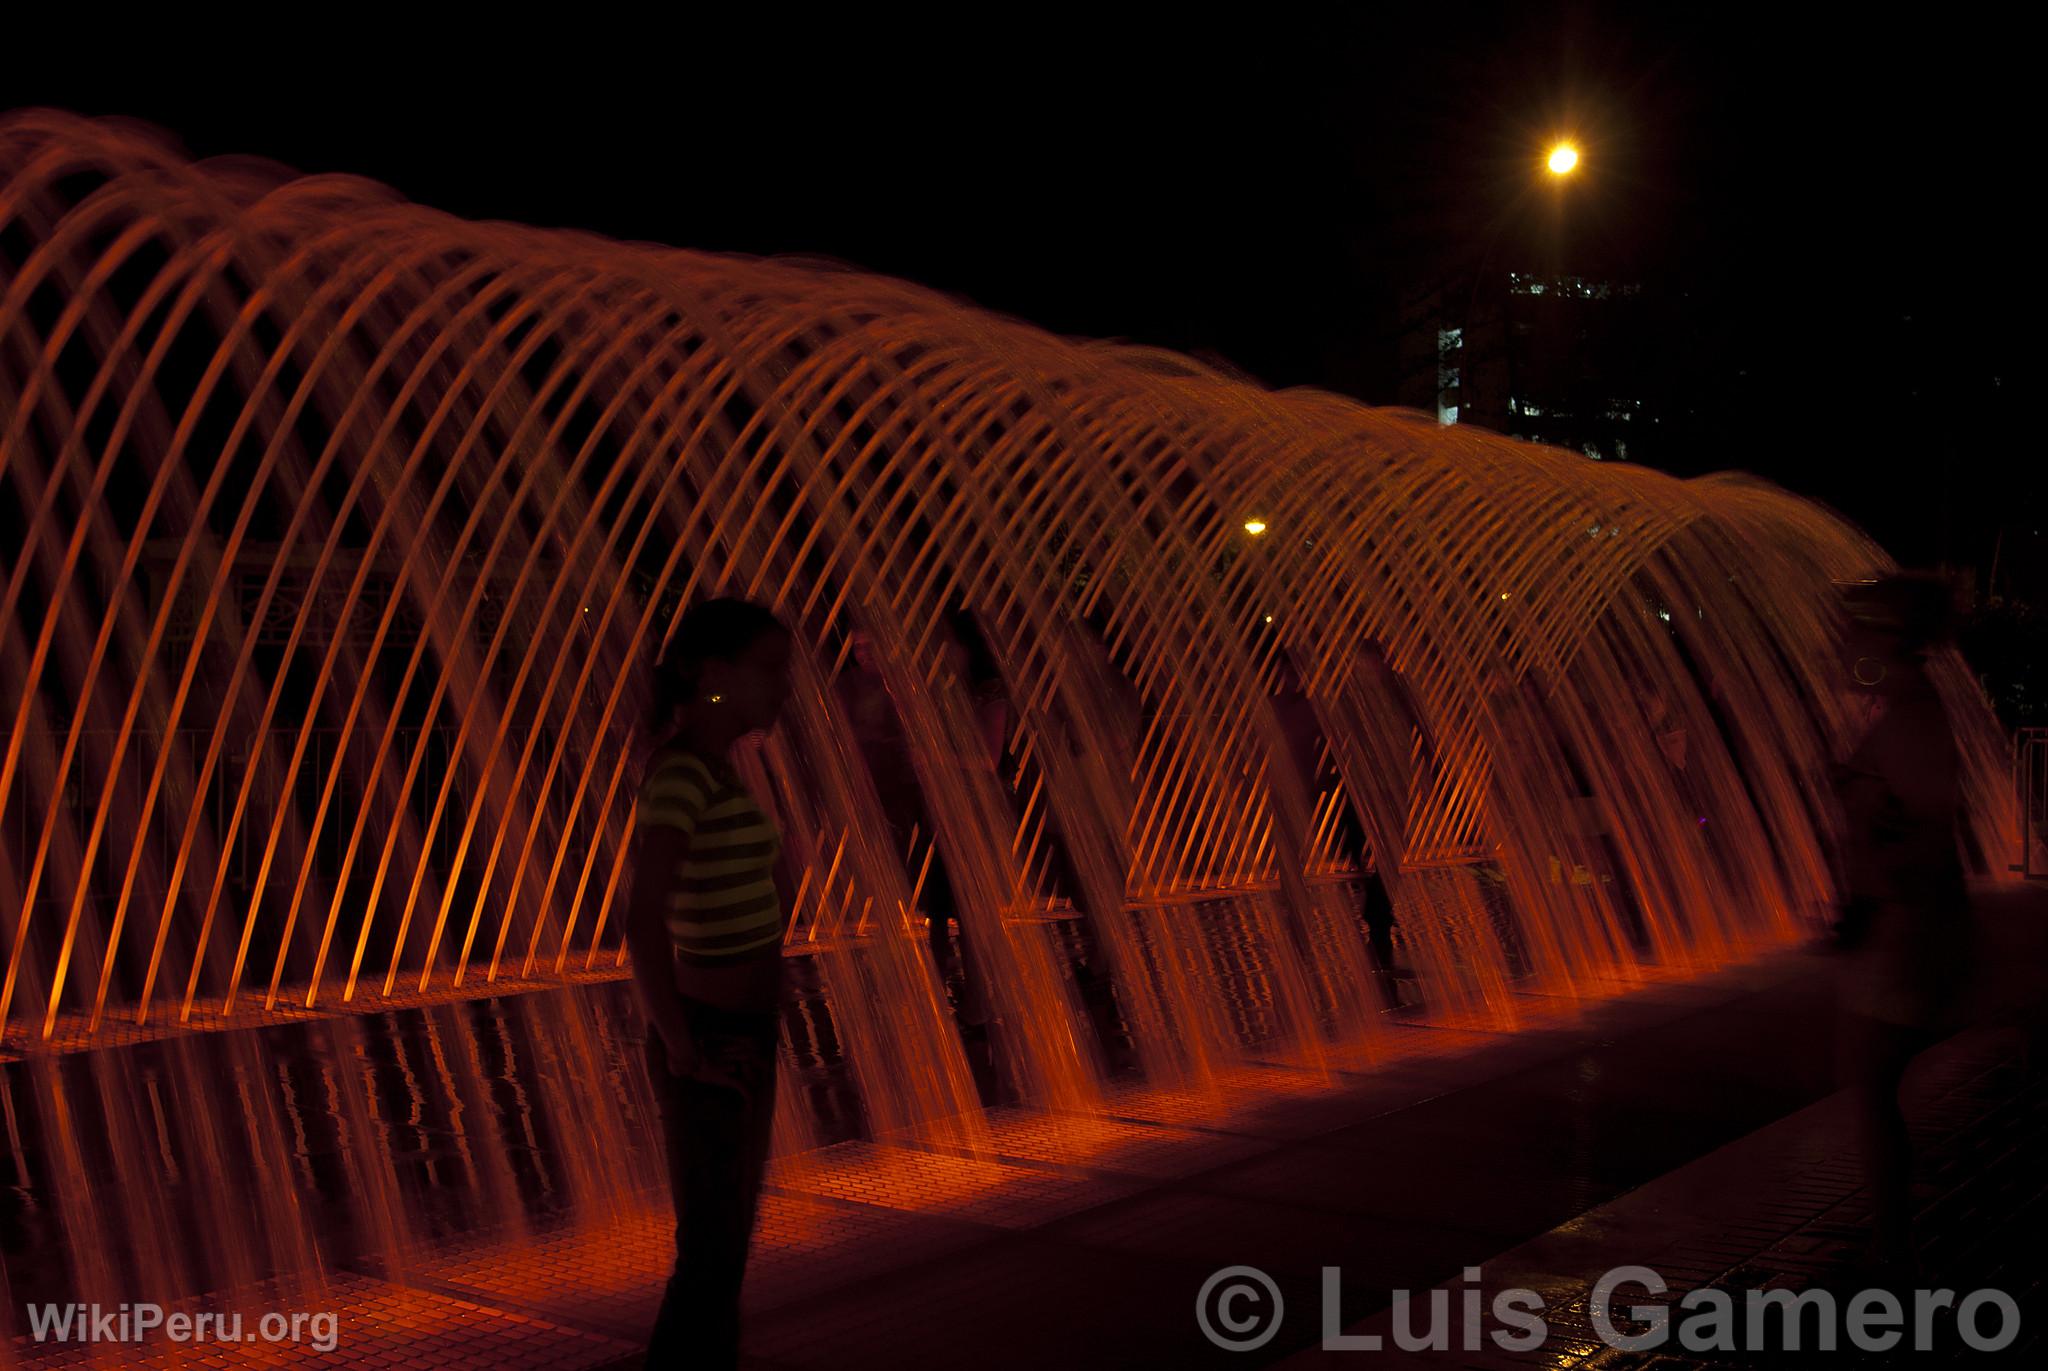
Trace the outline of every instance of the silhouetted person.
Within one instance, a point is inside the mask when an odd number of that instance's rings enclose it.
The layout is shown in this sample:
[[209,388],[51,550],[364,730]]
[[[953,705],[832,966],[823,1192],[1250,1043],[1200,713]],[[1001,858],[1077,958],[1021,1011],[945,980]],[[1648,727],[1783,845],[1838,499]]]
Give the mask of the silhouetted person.
[[[964,760],[994,775],[1001,789],[1010,707],[997,663],[971,611],[956,607],[945,616],[950,633],[941,635],[940,650],[945,663],[938,689],[964,691],[983,751]],[[929,906],[928,938],[935,965],[943,977],[950,962],[952,929],[957,925],[961,991],[957,1010],[964,1032],[972,1039],[987,1035],[993,1010],[982,983],[983,971],[967,921],[958,905],[956,889],[949,882]]]
[[1950,637],[1952,614],[1948,588],[1930,579],[1894,575],[1849,593],[1848,661],[1852,679],[1870,706],[1872,721],[1852,755],[1837,769],[1836,788],[1844,825],[1839,855],[1841,904],[1835,935],[1849,958],[1843,988],[1843,1064],[1847,1084],[1854,1094],[1875,1206],[1874,1246],[1881,1261],[1911,1265],[1910,1146],[1898,1094],[1911,1058],[1957,1025],[1971,964],[1969,914],[1957,830],[1963,807],[1958,747],[1946,712],[1926,668],[1925,653]]
[[876,660],[872,641],[863,633],[854,634],[851,658],[839,675],[837,687],[853,732],[880,801],[882,814],[893,836],[893,856],[900,862],[910,857],[914,835],[930,836],[930,826],[923,812],[922,800],[901,721]]
[[1376,866],[1363,866],[1365,881],[1362,912],[1368,935],[1368,948],[1374,972],[1379,979],[1382,998],[1388,1008],[1399,1007],[1399,991],[1393,980],[1397,974],[1392,939],[1395,921],[1394,904],[1384,879]]
[[[1398,752],[1375,747],[1376,762],[1386,774],[1378,779],[1382,794],[1398,797],[1390,814],[1383,803],[1386,831],[1382,836],[1389,850],[1372,852],[1363,911],[1368,933],[1368,945],[1387,1005],[1395,1008],[1401,1002],[1395,979],[1404,974],[1394,960],[1395,905],[1385,875],[1391,871],[1399,877],[1406,805],[1419,784],[1427,786],[1426,773],[1417,775],[1422,766],[1433,769],[1433,762],[1416,760],[1434,758],[1435,744],[1431,730],[1408,685],[1389,660],[1384,645],[1369,639],[1356,646],[1354,661],[1355,680],[1393,706],[1398,722]],[[1359,845],[1362,865],[1366,848],[1361,831]],[[1364,806],[1367,797],[1355,794],[1352,800]]]
[[1673,717],[1667,700],[1662,690],[1652,686],[1648,695],[1647,716],[1658,747],[1675,773],[1682,773],[1686,770],[1688,751],[1688,731],[1683,722]]
[[728,756],[736,740],[774,725],[790,692],[791,636],[767,609],[741,600],[714,599],[687,610],[657,671],[652,731],[659,739],[639,792],[632,894],[625,927],[635,987],[650,1025],[646,1060],[661,1114],[677,1220],[677,1258],[647,1351],[647,1367],[733,1367],[738,1359],[739,1300],[772,1130],[786,916],[774,879],[780,836],[739,779]]
[[[936,827],[931,820],[897,705],[890,694],[870,637],[860,632],[853,639],[852,659],[842,671],[837,685],[858,744],[879,797],[883,816],[892,832],[896,859],[911,863],[906,877],[914,884],[922,866],[924,881],[916,902],[927,918],[928,942],[936,973],[942,983],[950,982],[952,953],[951,924],[958,914],[957,899],[943,852],[938,851]],[[958,1014],[970,1034],[984,1031],[987,1017],[963,958]],[[930,864],[913,848],[913,839],[921,835]]]

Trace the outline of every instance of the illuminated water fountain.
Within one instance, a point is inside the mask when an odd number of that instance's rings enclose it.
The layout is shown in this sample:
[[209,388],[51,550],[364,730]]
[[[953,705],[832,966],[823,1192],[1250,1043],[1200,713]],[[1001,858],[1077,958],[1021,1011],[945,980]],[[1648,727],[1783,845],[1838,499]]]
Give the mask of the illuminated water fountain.
[[[1311,392],[1269,393],[1162,352],[1058,339],[913,286],[829,267],[683,252],[438,215],[368,183],[240,161],[195,165],[132,129],[34,113],[0,120],[0,868],[9,1118],[17,1164],[85,1241],[111,1204],[138,1215],[136,1250],[77,1260],[76,1289],[114,1289],[121,1261],[234,1281],[327,1263],[290,1121],[316,1084],[349,1135],[352,1249],[395,1264],[432,1223],[392,1146],[358,1040],[405,1006],[622,975],[619,923],[647,664],[688,599],[720,591],[769,601],[800,633],[799,688],[786,724],[743,762],[782,826],[805,986],[791,1050],[833,1068],[837,1093],[791,1077],[779,1148],[879,1136],[973,1152],[987,1140],[989,1100],[1086,1121],[1109,1090],[1213,1091],[1254,1059],[1310,1070],[1370,1053],[1384,1015],[1360,901],[1390,902],[1406,1013],[1441,1023],[1513,1027],[1532,990],[1559,1000],[1722,964],[1804,936],[1827,895],[1819,779],[1851,724],[1829,643],[1828,583],[1882,566],[1882,552],[1829,513],[1744,477],[1681,481]],[[593,1139],[561,1186],[588,1212],[657,1176],[624,1140],[645,1130],[611,991],[575,991],[519,1011],[557,1070],[549,1100]],[[173,1250],[136,1158],[213,1154],[256,1181],[269,1245]],[[2011,829],[2001,738],[1958,661],[1940,666],[1965,728],[1980,849]],[[426,1011],[441,1094],[486,1119],[499,1051],[459,1005]],[[365,1012],[313,1025],[321,1068],[301,1081],[251,1034],[201,1048],[188,1030]],[[463,1185],[522,1214],[519,1152],[462,1130]],[[967,982],[935,963],[924,924],[941,891],[963,924]],[[993,1018],[986,1063],[958,1029],[955,999]],[[150,1102],[218,1098],[216,1120]],[[87,1184],[89,1158],[120,1173],[113,1190]]]

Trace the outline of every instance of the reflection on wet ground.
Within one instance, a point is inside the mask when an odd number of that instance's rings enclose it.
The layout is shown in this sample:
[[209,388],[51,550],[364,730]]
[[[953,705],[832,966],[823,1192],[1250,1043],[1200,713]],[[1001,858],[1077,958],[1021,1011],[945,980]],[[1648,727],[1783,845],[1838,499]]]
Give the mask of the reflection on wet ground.
[[[138,1288],[183,1295],[312,1269],[339,1270],[370,1261],[401,1269],[408,1253],[481,1232],[544,1230],[618,1197],[659,1192],[666,1183],[639,1053],[643,1030],[626,981],[616,980],[562,990],[271,1025],[257,1030],[177,1034],[123,1046],[4,1063],[10,1175],[0,1234],[16,1301],[88,1299],[91,1291]],[[873,1139],[848,1068],[825,958],[790,957],[781,1154]],[[1251,927],[1221,902],[1194,907],[1239,1046],[1254,1050],[1273,1026]],[[1133,1084],[1138,1072],[1106,979],[1096,974],[1075,920],[1051,918],[1037,924],[1084,1006],[1110,1083]],[[1015,1104],[996,1050],[968,1051],[984,1106]],[[947,982],[956,1003],[964,989],[957,961]]]
[[[573,1365],[622,1354],[646,1322],[671,1239],[664,1171],[628,985],[619,980],[561,990],[154,1040],[4,1064],[9,1182],[0,1216],[16,1350],[56,1355],[19,1343],[26,1308],[41,1303],[151,1301],[257,1300],[265,1308],[346,1308],[359,1335],[402,1325],[441,1348],[442,1365],[520,1361],[459,1311],[474,1303],[522,1312]],[[778,1151],[748,1301],[777,1302],[870,1273],[881,1249],[894,1261],[934,1259],[997,1231],[1022,1233],[1260,1150],[1245,1110],[1348,1108],[1362,1085],[1390,1099],[1443,1088],[1444,1063],[1526,1039],[1457,1019],[1456,996],[1433,996],[1429,951],[1399,944],[1403,1006],[1348,1034],[1332,1026],[1312,1051],[1282,1040],[1261,943],[1267,926],[1238,901],[1175,910],[1200,936],[1176,949],[1204,972],[1203,999],[1223,1006],[1237,1056],[1203,1082],[1147,1081],[1077,923],[1055,917],[1036,924],[1074,990],[1078,1033],[1093,1036],[1103,1107],[1090,1115],[1039,1112],[1012,1098],[999,1022],[971,1059],[984,1109],[976,1146],[879,1133],[869,1120],[840,1041],[842,961],[792,957]],[[1512,1017],[1526,1029],[1572,1022],[1582,1005],[1521,991]],[[1688,993],[1675,972],[1662,993]]]

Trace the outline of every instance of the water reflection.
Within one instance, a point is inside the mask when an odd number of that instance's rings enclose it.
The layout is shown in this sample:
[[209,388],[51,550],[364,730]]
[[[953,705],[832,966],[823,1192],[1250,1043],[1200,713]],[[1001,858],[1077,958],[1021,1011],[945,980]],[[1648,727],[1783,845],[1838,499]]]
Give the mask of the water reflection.
[[[7,1126],[7,1192],[0,1219],[12,1318],[29,1303],[175,1299],[272,1280],[314,1286],[349,1271],[399,1279],[440,1250],[482,1241],[515,1247],[567,1229],[602,1229],[661,1200],[664,1175],[650,1097],[639,1062],[640,1028],[624,981],[516,996],[207,1033],[9,1062],[0,1071]],[[1289,1037],[1274,988],[1271,901],[1255,896],[1134,912],[1151,963],[1175,970],[1197,1012],[1182,1029],[1243,1062]],[[869,955],[865,942],[839,957],[793,957],[777,1152],[787,1157],[874,1139],[878,1132],[842,1049],[841,998],[862,984],[845,959]],[[1144,1071],[1107,980],[1089,962],[1090,943],[1077,919],[1022,920],[1015,933],[1039,942],[1080,1005],[1073,1028],[1113,1089],[1144,1084]],[[1355,934],[1357,891],[1321,886],[1311,945],[1331,948]],[[1440,996],[1454,1014],[1469,1017],[1468,997],[1449,994],[1449,954],[1403,949],[1418,968],[1412,999]],[[999,1049],[974,1063],[982,1106],[1016,1110],[1020,1096]],[[1332,1043],[1358,1038],[1357,1026],[1331,1015],[1321,1035]]]

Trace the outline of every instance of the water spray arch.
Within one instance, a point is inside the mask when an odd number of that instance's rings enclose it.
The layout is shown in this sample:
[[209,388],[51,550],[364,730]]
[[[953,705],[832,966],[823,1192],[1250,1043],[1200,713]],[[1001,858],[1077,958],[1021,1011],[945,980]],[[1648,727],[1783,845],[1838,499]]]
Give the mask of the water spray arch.
[[[233,161],[192,164],[145,130],[34,111],[0,120],[0,634],[0,885],[9,951],[0,1011],[11,1045],[84,1043],[112,1031],[395,1004],[408,997],[613,974],[646,664],[690,598],[721,591],[769,601],[798,629],[800,687],[789,721],[745,763],[788,834],[793,946],[838,969],[837,1024],[876,1128],[968,1127],[973,1095],[917,916],[942,866],[977,954],[1019,1094],[1066,1112],[1091,1108],[1108,1068],[1049,927],[1079,920],[1147,1078],[1199,1081],[1263,1040],[1315,1061],[1327,1044],[1372,1032],[1371,968],[1351,886],[1369,867],[1386,886],[1429,1013],[1512,1023],[1518,986],[1569,995],[1659,969],[1711,966],[1807,932],[1827,893],[1820,775],[1853,724],[1832,672],[1828,584],[1884,566],[1882,550],[1828,512],[1748,478],[1676,479],[1312,392],[1270,392],[1167,353],[1060,339],[910,285],[825,265],[710,255],[446,217],[365,182]],[[846,703],[862,658],[873,664],[930,824],[902,842]],[[1941,667],[1966,731],[1980,849],[2010,828],[1999,736],[1958,661]],[[1188,908],[1226,905],[1254,965],[1226,974]],[[962,614],[992,668],[966,672]]]

